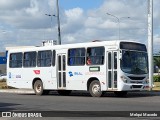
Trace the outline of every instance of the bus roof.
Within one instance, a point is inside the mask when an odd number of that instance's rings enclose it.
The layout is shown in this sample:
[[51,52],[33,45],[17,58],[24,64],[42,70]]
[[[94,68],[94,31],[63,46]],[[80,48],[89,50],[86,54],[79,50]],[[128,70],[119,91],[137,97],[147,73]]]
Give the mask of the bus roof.
[[[58,45],[48,46],[22,46],[10,47],[6,47],[6,51],[25,51],[44,49],[42,50],[49,49],[64,49],[73,48],[82,47],[86,47],[101,46],[115,46],[119,45],[119,43],[123,41],[124,42],[134,42],[136,41],[124,40],[117,40],[103,41],[99,41],[95,40],[97,41],[83,43],[79,43],[67,44]],[[135,42],[138,43],[140,42]]]
[[18,49],[27,48],[35,48],[35,46],[16,46],[12,47],[6,47],[6,51],[14,49]]

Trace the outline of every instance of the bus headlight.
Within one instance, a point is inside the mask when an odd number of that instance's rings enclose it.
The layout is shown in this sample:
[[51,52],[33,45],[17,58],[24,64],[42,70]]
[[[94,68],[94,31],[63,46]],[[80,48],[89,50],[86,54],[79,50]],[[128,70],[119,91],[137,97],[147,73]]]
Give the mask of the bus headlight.
[[127,83],[127,78],[125,76],[121,76],[121,80],[125,83]]
[[142,82],[144,84],[149,84],[149,79],[147,79]]
[[145,81],[147,85],[149,83],[149,79],[148,79]]

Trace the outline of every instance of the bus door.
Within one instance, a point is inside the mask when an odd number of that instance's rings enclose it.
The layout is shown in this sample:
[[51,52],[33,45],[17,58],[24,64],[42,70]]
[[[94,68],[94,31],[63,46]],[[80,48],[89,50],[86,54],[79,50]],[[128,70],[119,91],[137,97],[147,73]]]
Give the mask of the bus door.
[[107,55],[107,60],[106,58],[107,62],[107,81],[108,85],[107,83],[108,87],[108,90],[113,90],[117,89],[117,52],[115,51],[108,51],[106,57]]
[[58,74],[57,72],[58,75],[58,79],[57,77],[58,81],[58,84],[57,82],[58,86],[58,89],[65,89],[66,87],[66,54],[59,54],[57,55],[58,61],[57,59],[58,64],[57,62],[58,67],[57,65]]

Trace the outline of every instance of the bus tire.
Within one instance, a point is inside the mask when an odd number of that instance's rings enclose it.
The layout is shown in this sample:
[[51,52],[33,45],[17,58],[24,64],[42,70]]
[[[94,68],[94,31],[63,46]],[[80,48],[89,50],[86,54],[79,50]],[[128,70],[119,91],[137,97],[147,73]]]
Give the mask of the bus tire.
[[115,91],[114,94],[118,97],[125,97],[127,95],[127,91]]
[[63,96],[67,96],[71,94],[70,93],[73,91],[69,90],[57,90],[58,94]]
[[89,91],[92,97],[101,97],[103,95],[103,91],[102,93],[100,83],[98,80],[93,80],[95,81],[92,81],[89,87]]
[[43,82],[42,84],[41,80],[37,80],[34,84],[34,90],[36,95],[42,95],[44,93],[43,86]]

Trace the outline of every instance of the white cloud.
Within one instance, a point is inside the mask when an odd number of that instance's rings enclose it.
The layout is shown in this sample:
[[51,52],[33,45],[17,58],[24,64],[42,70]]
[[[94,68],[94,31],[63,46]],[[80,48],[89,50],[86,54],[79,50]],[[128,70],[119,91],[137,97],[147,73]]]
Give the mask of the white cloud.
[[153,43],[154,45],[153,50],[158,53],[160,52],[160,46],[159,48],[160,44],[160,34],[156,34],[155,36],[154,34],[154,39]]
[[72,34],[74,37],[74,33],[75,34],[81,30],[81,29],[85,29],[84,26],[85,17],[86,17],[83,11],[83,9],[79,8],[74,8],[72,9],[66,10],[65,9],[64,14],[61,19],[62,19],[61,25],[61,29],[63,33],[64,37],[66,33],[67,34]]
[[70,43],[77,41],[76,40],[73,35],[69,34],[68,34],[64,36],[65,40],[69,42]]
[[155,34],[157,35],[154,35],[154,43],[155,49],[158,49],[160,45],[160,35],[159,34]]
[[104,21],[103,22],[102,18],[98,17],[99,18],[93,17],[88,17],[85,22],[85,26],[88,27],[94,28],[98,27],[98,25],[103,23]]
[[82,18],[83,13],[83,9],[79,8],[75,8],[73,9],[67,10],[66,9],[65,14],[67,18],[68,19],[72,21],[74,21],[80,19],[81,16]]
[[[62,43],[66,43],[85,42],[95,40],[95,39],[108,40],[118,39],[118,28],[117,19],[113,17],[106,14],[107,12],[116,16],[120,18],[125,17],[130,17],[130,19],[124,18],[120,20],[120,35],[121,39],[134,39],[146,43],[147,39],[147,0],[105,0],[101,6],[97,6],[97,8],[91,9],[86,10],[77,6],[75,8],[67,9],[68,10],[63,9],[63,5],[60,5],[60,14],[62,38]],[[56,0],[0,0],[0,28],[7,31],[10,31],[7,35],[0,33],[0,42],[4,43],[3,48],[8,44],[9,45],[15,44],[20,45],[30,45],[34,44],[35,45],[40,44],[41,40],[48,39],[57,39],[57,24],[56,17],[50,18],[44,14],[56,14]],[[160,45],[160,35],[159,37],[160,31],[160,20],[159,22],[160,15],[159,11],[160,11],[160,0],[154,0],[154,27],[156,28],[154,31],[154,45]],[[51,29],[51,21],[52,23],[52,32]]]
[[39,11],[38,1],[36,0],[31,0],[30,4],[30,8],[28,8],[26,9],[26,13],[33,15],[36,15]]
[[13,10],[11,11],[16,10],[18,9],[18,10],[22,9],[26,7],[30,4],[30,0],[0,0],[0,11],[4,11],[2,12]]
[[[50,14],[55,14],[57,9],[56,6],[56,0],[48,0],[48,4],[49,6],[48,5],[49,9]],[[46,1],[45,0],[45,2],[46,2]]]

